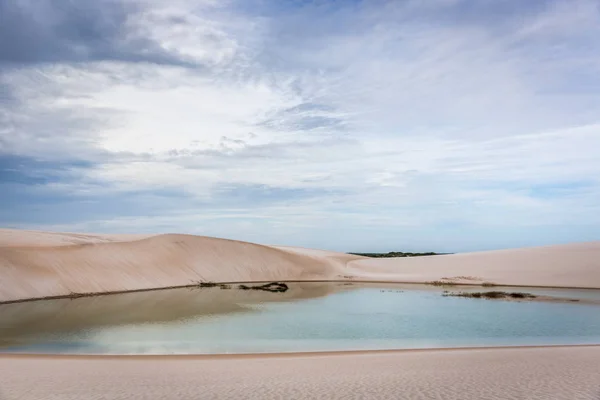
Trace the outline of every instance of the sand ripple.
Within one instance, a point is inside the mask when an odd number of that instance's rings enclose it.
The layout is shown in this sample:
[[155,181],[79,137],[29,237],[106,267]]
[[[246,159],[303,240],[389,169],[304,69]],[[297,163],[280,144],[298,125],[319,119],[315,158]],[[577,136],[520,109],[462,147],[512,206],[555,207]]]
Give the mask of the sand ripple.
[[124,399],[363,399],[524,400],[598,400],[600,396],[600,347],[564,347],[558,348],[485,349],[479,350],[440,350],[315,356],[244,357],[220,358],[161,358],[157,357],[139,358],[0,357],[0,387],[5,399],[39,400]]

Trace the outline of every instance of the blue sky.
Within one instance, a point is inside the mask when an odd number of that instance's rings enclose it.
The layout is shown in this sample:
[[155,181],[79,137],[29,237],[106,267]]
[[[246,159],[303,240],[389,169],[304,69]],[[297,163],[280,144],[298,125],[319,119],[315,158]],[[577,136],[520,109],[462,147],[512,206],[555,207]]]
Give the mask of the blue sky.
[[98,232],[181,232],[277,244],[285,244],[348,251],[465,251],[600,240],[600,40],[600,3],[596,0],[403,0],[399,1],[141,0],[49,1],[9,0],[0,4],[0,225],[14,228]]

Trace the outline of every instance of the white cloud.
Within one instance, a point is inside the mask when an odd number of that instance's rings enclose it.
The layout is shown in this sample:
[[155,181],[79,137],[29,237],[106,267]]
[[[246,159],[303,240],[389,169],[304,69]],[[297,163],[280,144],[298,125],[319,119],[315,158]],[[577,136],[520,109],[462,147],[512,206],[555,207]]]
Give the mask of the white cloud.
[[[594,198],[599,194],[600,159],[595,149],[600,148],[600,59],[595,38],[600,32],[600,14],[594,0],[554,1],[548,8],[497,17],[490,15],[461,20],[461,2],[451,1],[345,5],[306,5],[287,12],[261,9],[250,17],[237,2],[183,1],[174,2],[140,2],[146,9],[129,23],[168,52],[198,66],[194,68],[110,61],[38,66],[5,73],[5,79],[22,103],[9,111],[9,127],[0,131],[0,150],[24,156],[55,158],[75,156],[94,160],[94,167],[81,169],[81,180],[66,187],[96,185],[90,191],[180,190],[192,199],[211,205],[201,209],[193,207],[140,221],[143,230],[168,226],[175,230],[213,233],[270,242],[274,236],[256,234],[244,219],[262,215],[261,230],[268,225],[291,243],[323,223],[344,225],[355,232],[376,227],[396,232],[418,229],[429,231],[442,224],[475,225],[487,227],[599,224]],[[286,192],[262,205],[256,199],[230,215],[231,206],[220,205],[223,187],[269,187],[315,194],[302,199]],[[131,219],[117,215],[113,219],[80,223],[92,228],[131,226]],[[534,194],[536,187],[569,186],[566,196],[550,193]],[[226,219],[210,227],[200,221]]]

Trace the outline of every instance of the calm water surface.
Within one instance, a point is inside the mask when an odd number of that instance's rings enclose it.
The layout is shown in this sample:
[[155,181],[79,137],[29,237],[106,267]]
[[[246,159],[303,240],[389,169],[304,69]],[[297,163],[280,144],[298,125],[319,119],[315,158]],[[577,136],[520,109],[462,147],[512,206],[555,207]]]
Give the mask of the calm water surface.
[[418,286],[392,286],[325,284],[291,284],[291,290],[283,294],[216,289],[180,289],[67,300],[56,300],[4,305],[0,305],[0,352],[15,352],[134,354],[239,353],[365,349],[421,348],[436,347],[600,343],[600,304],[587,304],[584,300],[600,301],[600,291],[517,289],[530,293],[582,299],[582,302],[522,302],[443,297],[441,289]]

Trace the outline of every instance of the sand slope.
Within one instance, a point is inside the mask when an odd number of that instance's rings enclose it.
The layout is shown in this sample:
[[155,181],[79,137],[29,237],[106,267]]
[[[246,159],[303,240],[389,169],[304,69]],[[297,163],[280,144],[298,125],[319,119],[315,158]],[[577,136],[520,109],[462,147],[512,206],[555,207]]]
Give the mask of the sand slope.
[[417,283],[443,280],[460,283],[479,284],[486,282],[502,285],[600,288],[600,242],[510,250],[426,257],[383,259],[370,259],[358,256],[318,250],[279,246],[266,246],[243,242],[199,236],[170,234],[153,236],[143,235],[102,235],[9,230],[0,230],[0,302],[81,293],[124,291],[189,285],[199,281],[229,282],[291,280],[347,280],[413,282]]
[[427,282],[443,280],[456,283],[477,284],[485,282],[501,285],[592,288],[600,288],[600,242],[585,243],[493,251],[434,256],[406,258],[370,259],[351,261],[348,265],[348,273],[360,279],[376,279],[409,282]]
[[107,398],[112,399],[396,399],[424,400],[429,399],[462,400],[597,400],[600,395],[600,347],[559,347],[555,348],[523,348],[413,351],[280,356],[228,357],[64,357],[0,356],[0,398],[30,400],[53,399],[70,400]]
[[28,247],[14,246],[0,247],[0,301],[81,293],[134,290],[187,285],[200,281],[230,282],[241,281],[308,280],[334,279],[339,275],[343,264],[334,259],[304,255],[274,248],[249,243],[197,236],[168,234],[126,242],[98,242],[95,236],[90,243],[74,245]]

